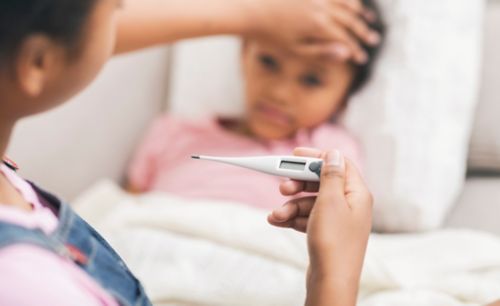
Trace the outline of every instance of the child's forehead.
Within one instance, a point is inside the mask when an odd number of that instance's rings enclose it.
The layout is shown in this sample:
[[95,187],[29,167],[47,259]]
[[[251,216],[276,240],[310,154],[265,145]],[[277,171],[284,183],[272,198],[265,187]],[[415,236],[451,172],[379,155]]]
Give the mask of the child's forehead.
[[288,63],[302,66],[302,67],[321,72],[327,72],[341,65],[350,65],[349,63],[341,62],[335,60],[329,57],[323,56],[308,56],[300,55],[275,43],[257,40],[246,41],[247,48],[252,48],[254,52],[260,55],[268,55],[283,63]]

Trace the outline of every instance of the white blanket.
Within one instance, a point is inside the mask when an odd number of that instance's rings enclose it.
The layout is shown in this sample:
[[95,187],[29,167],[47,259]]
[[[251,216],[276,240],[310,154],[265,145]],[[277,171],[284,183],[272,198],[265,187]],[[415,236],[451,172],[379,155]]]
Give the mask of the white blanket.
[[[266,213],[240,204],[215,201],[192,201],[165,194],[151,194],[140,196],[131,196],[112,183],[104,181],[92,188],[75,202],[75,209],[102,233],[124,258],[132,270],[142,281],[153,302],[158,305],[303,305],[305,293],[305,273],[307,265],[307,255],[304,235],[293,231],[273,228],[265,222]],[[445,230],[426,234],[404,235],[371,235],[362,278],[359,306],[449,306],[482,305],[500,298],[500,239],[489,234],[464,230]]]

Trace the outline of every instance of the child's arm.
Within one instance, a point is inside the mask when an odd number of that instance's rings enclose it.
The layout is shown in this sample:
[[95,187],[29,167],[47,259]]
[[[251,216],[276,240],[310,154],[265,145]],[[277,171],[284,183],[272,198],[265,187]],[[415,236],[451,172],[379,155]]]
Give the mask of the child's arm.
[[354,166],[349,160],[345,160],[338,151],[324,153],[318,150],[301,148],[295,151],[296,155],[315,157],[320,157],[325,160],[320,184],[291,181],[285,182],[279,187],[284,195],[295,195],[301,191],[314,192],[319,191],[317,197],[307,197],[293,200],[273,212],[268,219],[271,224],[282,227],[289,227],[307,233],[310,259],[310,265],[307,278],[307,306],[329,305],[344,306],[355,306],[361,272],[368,239],[371,228],[372,197],[361,177]]
[[359,1],[331,0],[320,1],[306,0],[125,0],[123,9],[120,15],[116,53],[130,51],[159,44],[169,43],[181,39],[203,36],[225,34],[248,36],[272,40],[301,53],[310,54],[328,54],[344,59],[360,59],[364,53],[358,40],[373,44],[376,33],[369,29],[366,20],[369,15]]

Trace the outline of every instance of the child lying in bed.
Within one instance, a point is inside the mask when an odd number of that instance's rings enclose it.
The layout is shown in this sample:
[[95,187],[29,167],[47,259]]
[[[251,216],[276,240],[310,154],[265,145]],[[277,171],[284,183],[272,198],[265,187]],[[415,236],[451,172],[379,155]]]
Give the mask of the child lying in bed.
[[[229,156],[268,155],[287,155],[296,147],[317,147],[325,149],[339,149],[360,167],[362,154],[355,139],[342,127],[332,120],[345,108],[350,96],[359,90],[367,80],[383,34],[383,26],[379,15],[370,26],[382,35],[373,37],[374,47],[365,46],[366,62],[361,65],[343,62],[336,62],[329,58],[305,58],[290,53],[269,42],[245,40],[243,44],[242,63],[246,84],[246,111],[243,117],[236,119],[218,118],[192,122],[165,115],[155,121],[139,147],[129,168],[128,181],[131,190],[135,192],[162,191],[192,198],[228,200],[263,208],[268,208],[284,201],[283,197],[275,187],[281,179],[240,168],[190,159],[191,154]],[[366,1],[369,7],[374,7],[373,1]]]

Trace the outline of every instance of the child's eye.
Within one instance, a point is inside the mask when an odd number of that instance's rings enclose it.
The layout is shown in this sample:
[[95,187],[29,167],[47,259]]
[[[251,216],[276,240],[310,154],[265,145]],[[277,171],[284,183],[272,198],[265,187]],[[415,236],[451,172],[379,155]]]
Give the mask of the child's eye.
[[278,62],[271,56],[269,55],[264,54],[259,56],[259,61],[263,67],[269,70],[274,71],[278,70],[279,68]]
[[318,87],[322,85],[322,83],[321,78],[314,74],[308,74],[303,76],[302,76],[300,81],[301,81],[302,84],[308,87]]

